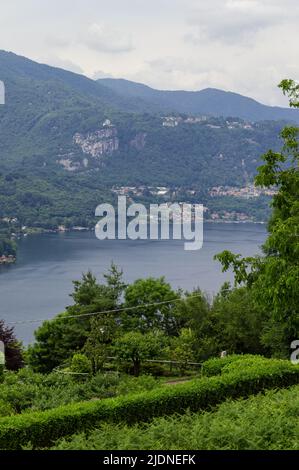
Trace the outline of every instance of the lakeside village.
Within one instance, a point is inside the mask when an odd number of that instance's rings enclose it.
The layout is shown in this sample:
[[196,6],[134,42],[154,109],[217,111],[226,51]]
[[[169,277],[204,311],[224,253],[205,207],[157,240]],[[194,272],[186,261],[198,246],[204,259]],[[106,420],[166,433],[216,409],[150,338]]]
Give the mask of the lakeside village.
[[[137,201],[135,200],[146,200],[158,203],[168,207],[183,193],[181,188],[174,189],[167,187],[158,186],[154,187],[150,186],[122,186],[120,187],[114,187],[110,190],[117,196],[126,196],[129,204]],[[67,227],[64,225],[60,225],[55,229],[44,229],[37,227],[20,226],[18,219],[11,217],[5,217],[0,220],[0,226],[4,224],[9,227],[10,237],[11,241],[33,234],[42,233],[60,233],[74,231],[86,231],[93,230],[95,226],[79,226]],[[264,196],[272,197],[277,191],[273,189],[256,188],[252,183],[244,187],[238,187],[220,186],[210,188],[208,193],[210,198],[219,198],[230,197],[247,200]],[[237,223],[256,222],[255,218],[244,212],[235,210],[212,210],[204,205],[204,219],[208,222]],[[184,200],[177,203],[181,209],[181,214],[183,221],[185,215],[183,209],[184,204],[189,202],[193,208],[195,204],[190,202],[197,199],[197,191],[193,189],[183,189]],[[0,265],[6,265],[13,264],[16,260],[15,253],[6,253],[4,254],[0,252]],[[169,217],[170,222],[174,222],[178,221],[178,214],[170,212]]]
[[[220,186],[211,188],[208,192],[209,196],[213,197],[230,196],[240,198],[249,199],[259,197],[263,195],[272,196],[276,194],[277,190],[275,189],[263,188],[259,188],[252,184],[248,184],[247,186],[243,187]],[[137,186],[139,187],[131,186],[123,186],[121,187],[113,187],[112,192],[120,196],[134,197],[147,196],[149,195],[159,197],[170,197],[175,198],[176,194],[183,190],[180,188],[172,189],[168,187],[161,187]],[[196,196],[197,191],[193,189],[184,190],[185,194],[192,197]]]
[[[196,201],[200,196],[196,190],[192,189],[172,188],[159,186],[160,187],[138,186],[123,186],[121,187],[113,187],[112,192],[118,196],[126,196],[130,202],[134,202],[134,198],[154,200],[159,200],[159,204],[164,203],[169,206],[175,201],[177,201],[183,193],[184,195],[184,201],[177,202],[182,209],[184,204]],[[242,200],[255,199],[264,196],[273,197],[277,191],[276,189],[262,188],[258,188],[253,184],[249,184],[244,187],[236,187],[224,186],[212,187],[208,192],[209,198],[219,198],[230,197]],[[244,212],[236,210],[212,210],[211,208],[204,206],[205,221],[210,222],[233,222],[237,223],[256,222],[255,218]]]

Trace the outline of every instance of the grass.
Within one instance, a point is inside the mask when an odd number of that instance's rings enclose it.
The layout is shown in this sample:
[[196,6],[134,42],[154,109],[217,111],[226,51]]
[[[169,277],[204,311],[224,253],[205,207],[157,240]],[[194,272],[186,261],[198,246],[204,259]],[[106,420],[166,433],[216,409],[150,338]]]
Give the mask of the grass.
[[79,434],[68,440],[64,439],[59,441],[53,449],[60,450],[68,449],[75,450],[172,450],[180,449],[209,450],[299,450],[299,385],[290,388],[277,391],[272,390],[245,400],[227,401],[222,404],[213,412],[195,413],[187,413],[182,416],[176,416],[154,419],[150,424],[129,426],[123,425],[104,424],[89,434]]

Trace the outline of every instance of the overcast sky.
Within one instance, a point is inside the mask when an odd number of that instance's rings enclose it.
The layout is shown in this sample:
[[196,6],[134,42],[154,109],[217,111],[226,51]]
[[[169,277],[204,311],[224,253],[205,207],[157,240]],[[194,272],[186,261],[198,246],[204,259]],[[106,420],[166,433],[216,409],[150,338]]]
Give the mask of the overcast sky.
[[120,77],[141,82],[160,89],[181,89],[196,90],[208,87],[214,87],[237,92],[253,97],[268,104],[288,104],[275,86],[283,77],[299,79],[299,0],[52,0],[0,0],[0,49],[9,50],[38,61],[61,67],[93,77]]

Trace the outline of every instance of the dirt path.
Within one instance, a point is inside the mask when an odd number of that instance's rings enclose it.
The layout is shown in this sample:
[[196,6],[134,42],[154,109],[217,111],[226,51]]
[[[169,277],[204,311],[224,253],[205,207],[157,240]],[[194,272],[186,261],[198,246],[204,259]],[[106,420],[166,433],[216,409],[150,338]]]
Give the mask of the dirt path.
[[195,378],[184,378],[182,379],[172,380],[164,382],[164,385],[173,385],[185,383],[190,381],[194,379]]

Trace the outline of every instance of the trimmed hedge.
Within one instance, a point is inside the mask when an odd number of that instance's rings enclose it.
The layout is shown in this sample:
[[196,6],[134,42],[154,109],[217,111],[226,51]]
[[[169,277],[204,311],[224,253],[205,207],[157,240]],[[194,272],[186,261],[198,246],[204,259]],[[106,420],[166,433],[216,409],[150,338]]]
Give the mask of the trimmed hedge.
[[44,412],[34,412],[0,419],[0,449],[19,449],[30,442],[33,447],[48,447],[59,438],[90,429],[103,421],[132,423],[145,421],[154,417],[184,412],[188,409],[195,411],[207,409],[229,398],[245,397],[266,389],[284,387],[299,383],[299,367],[292,365],[289,361],[271,360],[264,360],[263,365],[260,361],[256,368],[246,368],[219,376],[208,378],[204,378],[180,385],[170,386],[148,392],[111,399],[68,405]]
[[79,433],[68,439],[63,438],[57,442],[53,450],[83,450],[87,451],[100,450],[114,451],[119,450],[168,450],[172,449],[189,450],[269,450],[299,450],[299,386],[295,385],[286,389],[270,390],[254,395],[249,398],[223,402],[210,412],[186,413],[182,415],[174,415],[156,418],[146,425],[142,423],[131,426],[105,422],[89,433]]
[[254,361],[259,360],[269,361],[269,359],[259,355],[244,354],[244,355],[231,354],[222,358],[218,357],[214,357],[205,361],[202,365],[202,375],[206,377],[210,377],[215,376],[221,374],[223,369],[228,365],[242,360],[250,359]]

